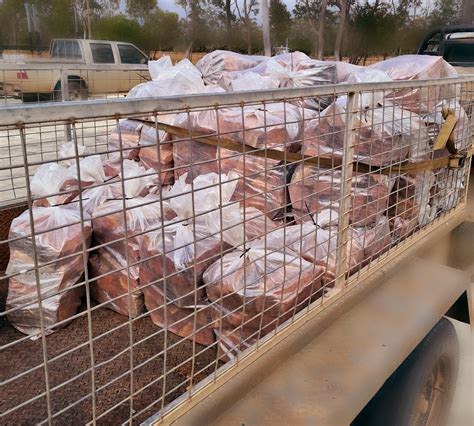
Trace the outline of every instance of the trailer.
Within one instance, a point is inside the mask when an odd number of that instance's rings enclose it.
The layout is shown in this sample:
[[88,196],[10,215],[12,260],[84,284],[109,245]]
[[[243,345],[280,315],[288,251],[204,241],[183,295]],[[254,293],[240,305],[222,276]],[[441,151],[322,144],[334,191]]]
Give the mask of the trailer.
[[[0,301],[1,418],[3,423],[176,424],[443,424],[449,411],[458,369],[458,341],[446,316],[473,324],[473,230],[472,198],[468,197],[472,146],[473,76],[437,80],[329,85],[309,88],[211,94],[162,98],[97,100],[2,107],[0,115],[0,198],[2,215]],[[330,103],[332,107],[318,113],[305,107]]]

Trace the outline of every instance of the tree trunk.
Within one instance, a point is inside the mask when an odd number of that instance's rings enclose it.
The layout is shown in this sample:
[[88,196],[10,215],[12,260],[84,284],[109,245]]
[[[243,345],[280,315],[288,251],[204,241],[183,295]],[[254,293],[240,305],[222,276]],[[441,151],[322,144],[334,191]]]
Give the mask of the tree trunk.
[[246,33],[247,43],[247,52],[249,55],[252,54],[251,35],[251,25],[248,19],[247,20],[247,26],[246,24],[247,29]]
[[342,38],[345,26],[346,16],[347,10],[346,0],[339,0],[340,14],[338,29],[335,43],[335,47],[334,52],[335,60],[340,61],[341,59],[341,50]]
[[317,58],[319,59],[323,59],[324,47],[324,38],[326,14],[327,4],[327,0],[322,0],[321,7],[320,19],[318,35],[318,51]]
[[232,18],[231,7],[231,0],[225,0],[225,5],[226,19],[226,23],[228,30],[230,27]]
[[250,12],[247,8],[247,0],[244,0],[243,2],[244,16],[246,31],[247,50],[248,54],[252,54],[251,47],[251,21],[249,16],[249,12]]
[[269,13],[268,0],[262,0],[262,27],[263,33],[264,55],[267,56],[271,56],[271,51],[270,30]]

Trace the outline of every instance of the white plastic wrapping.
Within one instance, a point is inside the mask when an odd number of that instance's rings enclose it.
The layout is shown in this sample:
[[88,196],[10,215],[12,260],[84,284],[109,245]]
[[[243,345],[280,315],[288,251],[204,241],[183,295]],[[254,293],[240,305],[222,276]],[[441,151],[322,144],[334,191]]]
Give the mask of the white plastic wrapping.
[[[67,166],[71,166],[75,164],[76,160],[74,157],[76,157],[76,142],[70,141],[72,142],[67,142],[61,145],[60,149],[58,154],[60,159],[64,159],[61,163]],[[79,156],[84,154],[85,150],[85,146],[81,144],[77,144],[77,150]]]
[[[313,214],[317,223],[323,226],[327,223],[337,223],[342,193],[342,171],[333,169],[320,169],[316,166],[299,164],[296,168],[292,176],[289,188],[289,194],[292,206],[292,213],[297,221],[308,220]],[[388,206],[391,183],[387,176],[379,174],[354,174],[351,183],[350,214],[350,222],[357,226],[365,226],[376,222],[385,212]],[[318,216],[324,215],[324,219]],[[327,218],[328,213],[332,214]]]
[[[92,228],[87,216],[83,225],[84,235],[82,232],[79,211],[62,205],[54,207],[38,207],[33,209],[34,231],[38,234],[35,239],[40,291],[42,299],[42,311],[47,334],[51,332],[57,323],[75,315],[80,305],[85,286],[78,286],[62,292],[80,282],[84,273],[83,242],[87,250],[90,243]],[[10,242],[10,259],[7,269],[7,275],[19,274],[9,278],[9,290],[6,305],[7,309],[18,309],[8,314],[8,318],[15,328],[26,334],[32,334],[40,330],[40,315],[35,271],[24,272],[35,267],[32,233],[28,209],[11,222],[9,238],[15,240]],[[51,261],[50,265],[40,266]]]
[[[221,251],[232,245],[242,244],[244,238],[242,228],[239,204],[230,202],[236,183],[234,174],[220,175],[210,173],[196,177],[192,185],[186,182],[187,175],[182,175],[163,196],[165,200],[169,199],[169,206],[177,216],[163,224],[163,229],[146,234],[143,239],[140,250],[145,276],[154,278],[159,281],[153,285],[158,286],[167,300],[183,308],[191,308],[195,306],[202,307],[205,294],[202,284],[202,273],[220,255]],[[142,282],[146,303],[148,282]]]
[[141,130],[143,126],[141,122],[129,119],[120,120],[117,127],[112,130],[108,140],[109,150],[113,151],[113,155],[119,155],[118,151],[123,150],[123,157],[130,159],[138,159],[138,147]]
[[[220,341],[218,342],[222,358],[232,358],[239,349],[240,342],[250,336],[264,336],[304,307],[308,305],[312,299],[321,296],[322,268],[303,259],[289,249],[278,251],[265,248],[265,241],[261,239],[249,243],[245,250],[236,250],[226,254],[208,268],[203,277],[207,295],[212,304],[213,326]],[[226,333],[227,339],[221,334],[222,330],[234,331],[234,340]]]
[[[364,68],[353,73],[347,78],[347,83],[352,83],[356,84],[361,83],[368,83],[389,82],[393,80],[384,71],[368,68]],[[382,91],[356,93],[355,106],[356,110],[364,110],[371,109],[384,104],[384,92]],[[347,98],[345,95],[338,98],[338,103],[341,105],[345,105]]]
[[[369,68],[380,70],[385,72],[394,80],[422,80],[453,77],[458,75],[454,68],[441,57],[426,55],[404,55],[391,58],[369,66]],[[414,112],[418,114],[423,114],[430,113],[435,105],[444,99],[459,97],[460,93],[460,87],[455,85],[438,86],[434,86],[423,88],[417,88],[415,83],[415,87],[411,89],[400,89],[386,95],[386,99],[390,100],[403,108]]]
[[[431,152],[430,139],[426,127],[420,116],[412,112],[404,110],[393,104],[385,102],[384,106],[364,111],[356,112],[353,126],[355,130],[353,139],[355,160],[374,166],[382,166],[398,163],[405,160],[413,162],[426,160]],[[320,114],[318,119],[308,121],[305,125],[305,138],[303,152],[308,155],[343,158],[344,138],[346,130],[346,123],[345,106],[338,101],[334,103]]]
[[[107,303],[105,306],[123,315],[130,315],[135,317],[144,311],[143,295],[139,288],[140,262],[139,247],[144,232],[159,229],[162,222],[162,213],[159,197],[151,194],[140,196],[148,192],[146,186],[153,176],[139,164],[130,160],[124,160],[124,177],[131,180],[124,180],[125,194],[125,201],[122,194],[117,199],[110,199],[97,206],[93,213],[92,219],[94,231],[94,238],[97,243],[104,246],[94,251],[90,261],[92,278],[100,277],[91,283],[91,296],[101,303]],[[132,293],[130,303],[128,296],[129,284]],[[163,214],[167,214],[166,203]],[[121,188],[121,183],[114,184]],[[129,276],[130,285],[127,280]]]
[[227,72],[249,69],[255,66],[259,63],[267,60],[267,58],[263,56],[259,56],[245,55],[233,52],[221,50],[216,50],[206,55],[197,62],[196,66],[200,71],[206,84],[214,84],[218,85],[222,83],[222,77]]
[[413,175],[409,175],[403,174],[396,177],[389,201],[389,211],[390,223],[395,241],[405,238],[414,230],[419,226],[421,227],[426,225],[434,219],[436,215],[436,207],[433,203],[431,192],[435,181],[435,177],[433,171],[426,171]]
[[30,187],[32,195],[38,198],[34,203],[35,206],[54,206],[68,203],[77,196],[78,184],[77,179],[72,176],[70,170],[67,166],[60,165],[56,163],[47,163],[40,166],[34,175],[31,181]]

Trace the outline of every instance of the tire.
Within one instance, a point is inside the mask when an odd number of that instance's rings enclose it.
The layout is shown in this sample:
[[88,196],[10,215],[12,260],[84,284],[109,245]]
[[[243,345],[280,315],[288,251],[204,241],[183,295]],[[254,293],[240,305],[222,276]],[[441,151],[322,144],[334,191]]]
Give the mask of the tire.
[[459,345],[454,327],[450,321],[443,317],[430,332],[386,382],[381,389],[354,421],[352,425],[416,426],[432,426],[445,425],[449,414],[456,384],[459,364]]
[[[69,80],[68,82],[69,100],[73,101],[86,100],[88,99],[88,92],[86,87],[84,83],[80,80]],[[59,81],[54,91],[54,99],[57,101],[62,101],[61,85]]]
[[21,99],[23,103],[36,103],[42,101],[42,98],[40,94],[29,93],[27,94],[23,94],[21,95]]

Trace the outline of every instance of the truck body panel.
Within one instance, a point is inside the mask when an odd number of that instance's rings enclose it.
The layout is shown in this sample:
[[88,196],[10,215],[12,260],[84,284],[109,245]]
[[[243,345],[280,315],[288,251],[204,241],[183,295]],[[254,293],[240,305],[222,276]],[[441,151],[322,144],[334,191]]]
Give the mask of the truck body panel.
[[[146,55],[132,44],[123,42],[92,40],[56,39],[51,42],[50,59],[43,58],[14,64],[7,61],[0,61],[0,91],[5,96],[13,95],[18,96],[33,94],[39,94],[48,95],[59,89],[62,75],[65,72],[70,80],[82,81],[89,94],[115,94],[128,92],[131,88],[149,78]],[[77,45],[76,50],[63,53],[58,47],[61,43]]]

